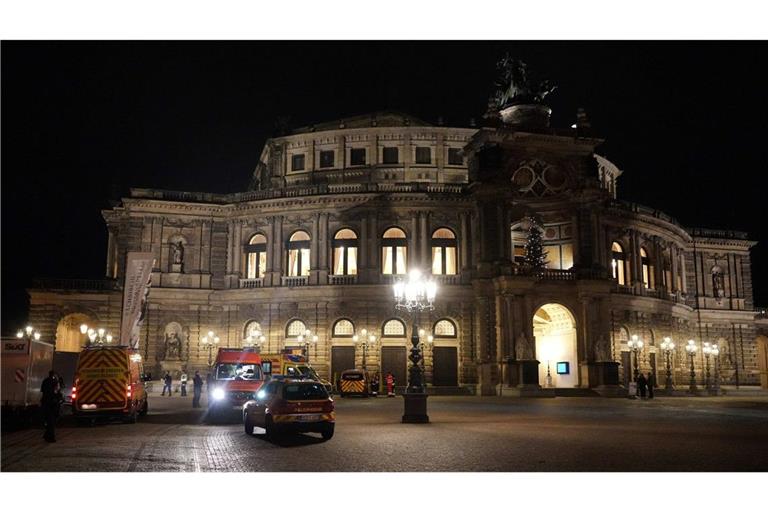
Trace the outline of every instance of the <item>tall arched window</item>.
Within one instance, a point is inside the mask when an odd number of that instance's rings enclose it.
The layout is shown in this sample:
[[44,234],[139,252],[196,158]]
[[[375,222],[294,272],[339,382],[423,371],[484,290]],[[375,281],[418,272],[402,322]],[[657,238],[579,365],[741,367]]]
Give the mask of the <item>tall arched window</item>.
[[305,323],[302,321],[297,319],[289,322],[286,328],[286,339],[295,340],[299,335],[303,335],[307,329]]
[[651,261],[645,248],[641,247],[640,250],[640,254],[642,274],[642,278],[643,286],[648,289],[653,288],[653,266],[651,265]]
[[405,232],[401,228],[392,227],[385,231],[382,238],[382,274],[405,274],[407,271],[407,240]]
[[390,319],[383,324],[382,331],[382,337],[405,337],[406,333],[405,324],[401,320],[397,319]]
[[457,332],[455,324],[451,320],[447,319],[441,319],[436,322],[433,327],[433,333],[436,338],[454,338],[457,336]]
[[340,319],[335,322],[333,326],[332,333],[333,337],[352,337],[354,334],[354,324],[350,320],[346,319]]
[[332,242],[333,250],[333,275],[357,275],[357,257],[358,243],[357,236],[353,230],[345,228],[337,231]]
[[613,276],[619,285],[627,285],[626,272],[626,257],[622,246],[617,242],[613,242],[611,248],[612,256],[611,261]]
[[263,278],[266,267],[266,237],[261,234],[256,234],[250,238],[249,242],[245,247],[245,251],[247,256],[246,261],[246,278],[250,279]]
[[244,338],[248,338],[250,336],[255,339],[257,339],[263,334],[261,326],[259,322],[255,321],[249,321],[246,325],[244,331]]
[[457,251],[457,244],[455,235],[450,229],[444,228],[440,228],[435,230],[432,236],[432,274],[436,275],[440,274],[449,275],[455,275],[457,271],[456,255]]
[[287,244],[288,256],[288,276],[308,276],[310,267],[310,237],[308,233],[300,230],[292,234]]

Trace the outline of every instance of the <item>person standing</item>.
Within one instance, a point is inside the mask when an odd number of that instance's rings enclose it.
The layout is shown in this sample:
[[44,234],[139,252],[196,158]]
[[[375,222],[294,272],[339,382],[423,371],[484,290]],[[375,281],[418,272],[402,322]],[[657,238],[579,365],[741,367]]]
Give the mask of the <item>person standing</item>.
[[186,390],[188,378],[187,374],[185,370],[183,370],[181,375],[180,378],[180,394],[182,397],[187,396],[187,390]]
[[647,381],[644,375],[645,374],[640,373],[638,378],[637,381],[638,392],[639,394],[641,399],[644,399],[646,397]]
[[203,384],[203,380],[200,375],[199,371],[195,371],[195,374],[193,378],[193,408],[200,408],[200,401],[202,390]]
[[385,381],[387,389],[387,396],[390,397],[394,397],[395,395],[394,388],[395,384],[395,380],[393,375],[388,371],[385,377]]
[[378,395],[379,388],[380,384],[379,373],[375,372],[372,377],[371,380],[371,394],[375,397],[379,396]]
[[41,406],[43,415],[44,427],[45,428],[43,438],[49,442],[56,442],[55,435],[55,423],[59,414],[60,398],[61,394],[60,391],[59,380],[56,376],[54,371],[51,370],[48,377],[43,380],[41,387]]
[[164,396],[167,388],[168,392],[168,396],[172,396],[172,378],[169,372],[166,372],[165,376],[163,378],[164,386],[160,396]]
[[655,378],[653,372],[649,372],[647,378],[648,394],[648,398],[653,400],[654,396]]

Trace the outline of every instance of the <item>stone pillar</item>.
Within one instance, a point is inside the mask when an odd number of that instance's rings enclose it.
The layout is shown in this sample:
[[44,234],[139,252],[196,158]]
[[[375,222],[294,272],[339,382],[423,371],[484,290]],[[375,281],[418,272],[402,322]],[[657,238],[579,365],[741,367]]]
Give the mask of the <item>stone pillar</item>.
[[233,273],[235,276],[236,280],[242,276],[242,265],[241,261],[243,250],[242,238],[243,226],[241,222],[237,221],[235,224],[234,258]]
[[422,270],[426,273],[430,273],[431,269],[431,255],[429,249],[429,244],[430,238],[428,232],[428,212],[419,212],[420,230],[420,259]]
[[284,244],[283,239],[283,220],[282,216],[276,216],[273,225],[273,242],[272,246],[273,254],[273,277],[272,286],[280,286],[283,266],[283,248]]
[[360,230],[358,244],[358,258],[357,262],[358,270],[358,282],[365,283],[369,282],[368,279],[369,267],[368,244],[369,233],[368,232],[368,220],[366,217],[362,217],[360,223]]
[[381,258],[381,251],[378,246],[378,240],[380,236],[378,224],[378,219],[375,212],[370,214],[370,229],[368,234],[369,238],[367,241],[369,249],[368,253],[369,279],[371,283],[375,283],[379,282],[381,271],[380,256]]
[[312,220],[310,248],[310,267],[309,284],[319,284],[318,268],[319,268],[319,222],[319,214],[314,214]]
[[329,253],[331,244],[329,237],[329,221],[327,213],[320,213],[319,220],[319,239],[317,245],[319,253],[318,275],[319,283],[324,284],[328,282],[328,276],[330,272],[329,267]]
[[408,253],[407,270],[410,271],[410,269],[415,268],[420,266],[421,262],[420,256],[417,252],[418,244],[418,220],[419,212],[411,212],[411,217],[410,236],[408,236]]
[[671,273],[671,277],[670,290],[676,294],[680,293],[679,292],[677,281],[678,277],[678,261],[679,257],[676,245],[672,244],[670,246],[670,255]]

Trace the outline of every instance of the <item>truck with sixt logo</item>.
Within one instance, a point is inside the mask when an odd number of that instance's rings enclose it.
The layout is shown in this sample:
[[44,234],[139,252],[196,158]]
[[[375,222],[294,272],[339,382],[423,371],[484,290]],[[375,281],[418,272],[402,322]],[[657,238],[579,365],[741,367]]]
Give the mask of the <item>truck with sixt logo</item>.
[[[239,417],[244,404],[255,397],[256,393],[264,383],[264,375],[262,369],[262,361],[257,349],[256,348],[219,348],[211,374],[212,378],[207,391],[208,397],[208,419],[219,419],[225,416]],[[237,414],[232,413],[237,410]]]

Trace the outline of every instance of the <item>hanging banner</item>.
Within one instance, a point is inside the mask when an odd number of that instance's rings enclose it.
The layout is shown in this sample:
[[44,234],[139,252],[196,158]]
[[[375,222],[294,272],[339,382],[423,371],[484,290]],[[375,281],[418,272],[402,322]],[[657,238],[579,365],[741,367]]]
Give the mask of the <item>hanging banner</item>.
[[153,253],[128,252],[124,288],[120,340],[120,344],[129,346],[134,349],[138,348],[141,325],[146,313],[151,281],[151,272],[154,265]]

